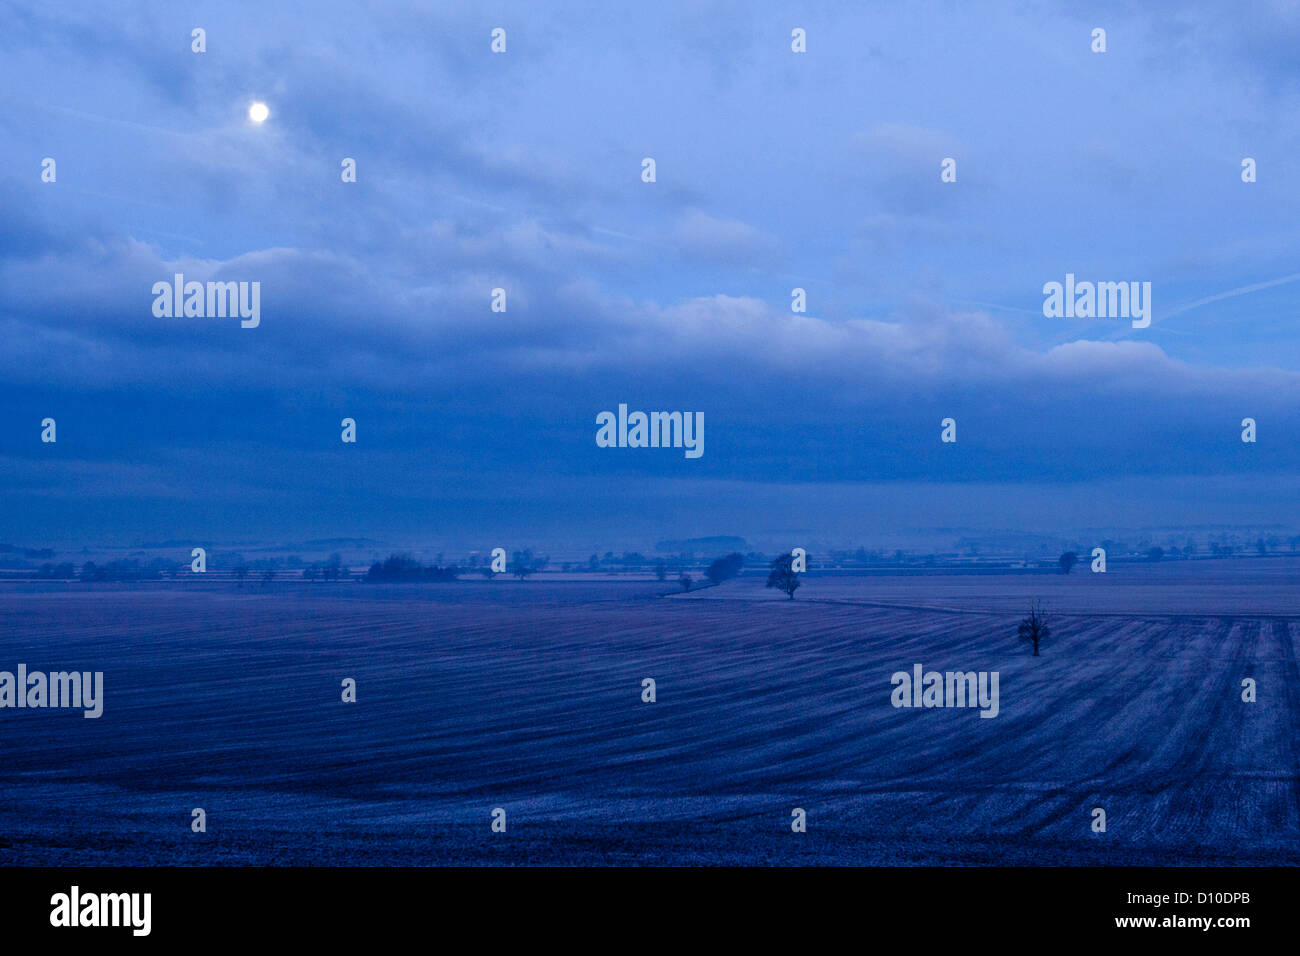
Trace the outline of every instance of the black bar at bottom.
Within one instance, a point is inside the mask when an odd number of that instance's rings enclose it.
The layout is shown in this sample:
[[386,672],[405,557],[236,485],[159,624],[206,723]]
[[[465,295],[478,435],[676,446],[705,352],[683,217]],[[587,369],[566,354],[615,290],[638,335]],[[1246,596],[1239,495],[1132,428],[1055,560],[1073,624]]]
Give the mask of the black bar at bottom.
[[[666,945],[688,932],[743,937],[845,930],[861,941],[883,931],[917,934],[927,942],[1040,941],[1046,929],[1061,939],[1124,938],[1185,940],[1193,935],[1227,945],[1284,932],[1295,925],[1296,868],[1181,868],[546,869],[160,868],[10,868],[0,871],[0,918],[6,940],[34,936],[47,940],[192,942],[289,940],[329,944],[465,930],[496,943],[514,935],[535,943],[558,937]],[[83,921],[125,924],[85,927]]]

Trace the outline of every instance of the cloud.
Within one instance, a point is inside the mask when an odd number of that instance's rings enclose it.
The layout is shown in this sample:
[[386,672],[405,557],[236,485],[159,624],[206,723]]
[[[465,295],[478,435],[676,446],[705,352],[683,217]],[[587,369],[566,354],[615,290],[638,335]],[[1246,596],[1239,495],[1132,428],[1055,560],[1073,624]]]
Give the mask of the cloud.
[[[509,511],[510,477],[543,512],[573,517],[565,496],[580,478],[614,483],[695,481],[707,517],[708,483],[770,488],[856,482],[1004,486],[1006,502],[1028,483],[1107,488],[1095,510],[1119,509],[1124,478],[1223,477],[1212,507],[1233,514],[1231,483],[1299,468],[1300,347],[1288,324],[1296,287],[1281,281],[1300,217],[1287,116],[1296,97],[1282,56],[1296,23],[1287,6],[1263,8],[1264,28],[1223,12],[1115,5],[1106,16],[1113,52],[1093,57],[1073,8],[986,11],[926,3],[874,10],[809,11],[809,53],[790,54],[788,20],[776,4],[598,10],[507,3],[510,53],[489,53],[486,21],[468,7],[415,12],[391,3],[338,30],[351,8],[326,4],[315,19],[252,3],[208,12],[209,53],[190,54],[188,13],[120,16],[89,2],[62,14],[0,10],[6,170],[0,193],[0,393],[18,426],[2,452],[25,467],[9,488],[33,495],[32,475],[74,484],[80,467],[91,496],[178,502],[177,489],[226,488],[309,524],[309,499],[377,517],[456,487],[464,523]],[[709,452],[686,473],[681,459],[600,453],[592,439],[594,414],[622,402],[706,412]],[[1041,286],[1068,273],[1154,281],[1156,316],[1145,334],[1121,322],[1053,323],[1041,317]],[[263,323],[153,317],[151,285],[174,275],[261,282]],[[54,459],[22,429],[52,413],[76,462]],[[339,460],[336,423],[346,413],[361,421],[364,454]],[[241,112],[255,92],[272,102],[272,121],[252,129]],[[1260,158],[1260,182],[1242,185],[1235,163],[1246,153]],[[58,156],[58,184],[39,183],[39,159]],[[1261,443],[1242,445],[1237,422],[1257,417]],[[940,445],[938,422],[956,416],[960,443]],[[638,179],[643,155],[660,160],[655,185]],[[938,181],[943,157],[958,158],[958,183]],[[357,158],[358,182],[340,182],[341,157]],[[809,312],[790,312],[792,287],[808,290]],[[507,312],[489,309],[494,287],[507,289]],[[601,521],[624,518],[606,501]]]
[[915,163],[933,165],[937,168],[939,159],[956,154],[962,151],[954,138],[938,130],[901,122],[877,123],[867,131],[854,134],[852,142],[871,151],[885,152]]
[[761,268],[779,265],[782,258],[781,243],[765,232],[739,220],[715,218],[699,210],[693,210],[678,221],[676,235],[681,254],[690,259],[711,264],[745,268]]

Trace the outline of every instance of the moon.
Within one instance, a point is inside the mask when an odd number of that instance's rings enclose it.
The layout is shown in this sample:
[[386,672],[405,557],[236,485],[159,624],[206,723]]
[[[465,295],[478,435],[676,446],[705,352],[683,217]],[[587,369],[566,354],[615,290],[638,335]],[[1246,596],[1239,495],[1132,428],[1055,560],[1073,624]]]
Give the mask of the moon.
[[255,123],[260,124],[268,118],[269,114],[269,110],[266,104],[259,101],[251,104],[248,111],[249,119]]

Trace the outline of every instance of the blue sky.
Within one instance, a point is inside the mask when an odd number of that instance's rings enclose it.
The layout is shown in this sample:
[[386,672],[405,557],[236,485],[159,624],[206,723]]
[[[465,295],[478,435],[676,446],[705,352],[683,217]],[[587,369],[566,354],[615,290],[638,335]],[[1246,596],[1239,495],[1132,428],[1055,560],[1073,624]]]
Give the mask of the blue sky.
[[[404,541],[634,547],[663,538],[718,534],[852,544],[939,527],[1064,531],[1072,528],[1278,523],[1293,528],[1300,454],[1300,352],[1293,326],[1300,297],[1300,65],[1298,5],[1072,4],[688,4],[278,4],[0,5],[0,380],[0,539],[23,543],[179,539],[238,541],[354,536]],[[706,454],[595,447],[595,415],[623,402],[635,409],[703,411]],[[261,282],[262,323],[153,317],[151,285],[173,276]],[[1084,279],[1152,282],[1153,322],[1044,318],[1042,286],[1069,273]],[[957,445],[939,443],[940,419],[958,420]],[[356,446],[338,441],[343,416],[358,421]],[[38,441],[43,417],[58,420],[58,444]],[[489,311],[490,289],[507,288],[508,312]],[[1239,422],[1258,419],[1259,442],[1242,444]],[[358,182],[340,182],[341,158],[357,159]],[[789,311],[793,287],[807,289],[807,314]],[[254,99],[272,110],[261,127],[246,119]],[[957,159],[957,183],[940,183],[939,162]],[[507,53],[490,53],[492,28],[507,30]],[[1107,29],[1107,53],[1090,52],[1092,28]],[[790,52],[792,28],[806,29],[808,53]],[[192,28],[207,30],[207,53],[190,52]],[[644,156],[656,158],[657,183],[640,181]],[[1258,161],[1258,182],[1240,181],[1245,156]],[[45,156],[57,160],[57,183],[39,180]]]

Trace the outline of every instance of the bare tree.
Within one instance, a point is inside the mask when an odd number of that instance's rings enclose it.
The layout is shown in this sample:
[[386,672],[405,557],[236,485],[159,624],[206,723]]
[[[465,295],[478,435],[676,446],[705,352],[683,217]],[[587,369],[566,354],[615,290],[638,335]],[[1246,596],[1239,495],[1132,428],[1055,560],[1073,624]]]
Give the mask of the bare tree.
[[1051,637],[1044,609],[1040,602],[1032,601],[1030,607],[1029,615],[1019,623],[1018,635],[1021,640],[1031,643],[1033,648],[1033,656],[1039,656],[1040,643]]

